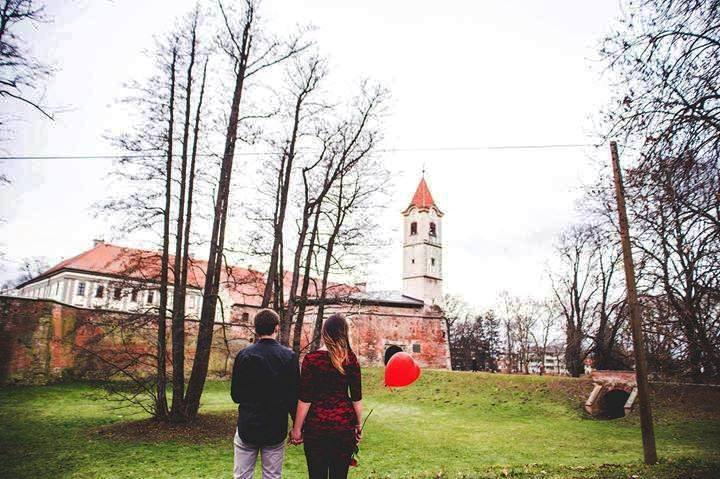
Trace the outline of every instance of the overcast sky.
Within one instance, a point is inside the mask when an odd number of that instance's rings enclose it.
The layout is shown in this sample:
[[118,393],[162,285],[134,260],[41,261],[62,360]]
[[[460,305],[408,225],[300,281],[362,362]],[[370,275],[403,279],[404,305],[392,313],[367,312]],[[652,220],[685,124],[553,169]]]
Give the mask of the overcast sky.
[[[367,77],[383,82],[393,92],[384,148],[430,150],[386,153],[383,159],[396,176],[392,201],[381,222],[395,240],[366,279],[373,289],[401,288],[401,210],[408,205],[425,164],[427,181],[438,205],[444,212],[445,292],[459,294],[482,308],[492,305],[500,291],[541,297],[547,294],[546,264],[552,257],[552,244],[561,230],[577,219],[576,204],[582,184],[592,178],[593,162],[607,157],[606,148],[528,149],[485,149],[452,151],[453,148],[594,143],[597,112],[609,96],[596,59],[599,42],[620,12],[615,0],[580,2],[576,0],[476,1],[404,1],[263,0],[264,18],[279,32],[298,24],[313,23],[320,48],[329,58],[336,83]],[[191,8],[195,0],[50,1],[48,11],[53,20],[28,36],[38,56],[54,64],[58,71],[47,85],[46,102],[62,109],[53,123],[27,109],[1,104],[23,118],[12,140],[0,145],[6,155],[99,155],[113,152],[103,136],[128,121],[116,106],[126,81],[142,78],[149,65],[141,52],[152,45],[152,37],[170,28],[176,17]],[[0,216],[7,220],[0,227],[0,241],[7,256],[0,279],[12,277],[21,258],[42,256],[52,263],[90,248],[94,237],[110,238],[107,223],[92,217],[90,206],[106,194],[109,160],[27,160],[3,162],[1,166],[14,181],[0,190]]]

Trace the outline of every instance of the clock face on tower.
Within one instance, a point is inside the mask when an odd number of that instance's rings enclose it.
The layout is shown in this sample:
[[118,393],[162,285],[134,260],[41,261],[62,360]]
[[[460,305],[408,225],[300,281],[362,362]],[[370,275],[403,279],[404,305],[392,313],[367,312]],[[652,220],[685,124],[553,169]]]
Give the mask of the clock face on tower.
[[404,236],[403,293],[407,296],[422,300],[428,305],[438,304],[442,296],[442,220],[443,212],[438,208],[433,199],[426,181],[423,176],[409,205],[403,212],[404,226]]

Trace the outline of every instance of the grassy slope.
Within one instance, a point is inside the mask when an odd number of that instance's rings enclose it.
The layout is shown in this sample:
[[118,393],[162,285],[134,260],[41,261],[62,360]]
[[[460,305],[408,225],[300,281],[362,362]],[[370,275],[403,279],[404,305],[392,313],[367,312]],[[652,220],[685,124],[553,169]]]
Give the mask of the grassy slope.
[[[642,454],[636,415],[621,420],[601,421],[586,418],[579,407],[590,386],[587,382],[566,379],[427,371],[413,387],[392,391],[382,388],[381,369],[369,369],[364,373],[366,410],[376,410],[368,423],[360,457],[361,467],[353,471],[350,477],[434,477],[440,470],[452,477],[463,474],[469,477],[503,475],[530,477],[625,477],[638,470],[641,477],[692,477],[692,472],[715,467],[720,461],[720,404],[720,393],[676,396],[672,390],[661,390],[656,405],[658,451],[666,464],[648,471],[636,466],[598,467],[603,464],[638,463]],[[123,440],[90,431],[102,425],[141,418],[126,410],[114,410],[88,385],[73,384],[46,387],[0,389],[0,477],[158,478],[229,477],[232,460],[231,438],[192,440]],[[229,399],[227,382],[210,382],[204,398],[203,413],[225,414],[227,424],[232,423],[234,407]],[[285,477],[306,477],[301,447],[289,449]],[[713,472],[693,473],[698,477],[715,477]]]

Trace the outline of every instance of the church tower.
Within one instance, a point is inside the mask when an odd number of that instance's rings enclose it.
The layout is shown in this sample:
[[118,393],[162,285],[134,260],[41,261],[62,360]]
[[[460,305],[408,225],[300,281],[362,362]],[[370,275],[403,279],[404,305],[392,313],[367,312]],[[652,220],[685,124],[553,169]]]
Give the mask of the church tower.
[[442,235],[441,220],[443,213],[435,204],[423,175],[409,206],[402,212],[404,219],[404,254],[403,277],[403,295],[422,300],[427,305],[439,304],[442,297]]

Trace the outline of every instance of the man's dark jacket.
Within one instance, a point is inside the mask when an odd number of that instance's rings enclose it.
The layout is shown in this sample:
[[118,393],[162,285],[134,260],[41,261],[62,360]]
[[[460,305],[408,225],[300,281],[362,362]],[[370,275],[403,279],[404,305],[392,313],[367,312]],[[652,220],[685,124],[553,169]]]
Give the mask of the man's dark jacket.
[[290,349],[281,345],[273,339],[262,339],[240,351],[235,359],[232,378],[231,395],[234,402],[238,403],[238,434],[243,442],[256,446],[266,446],[275,445],[285,440],[287,434],[288,414],[294,417],[299,391],[299,367],[297,355]]

